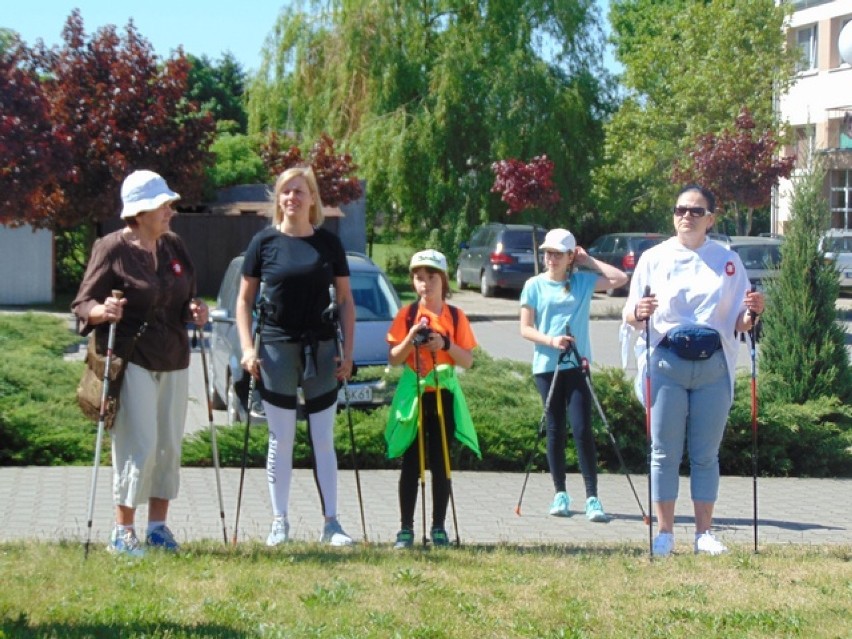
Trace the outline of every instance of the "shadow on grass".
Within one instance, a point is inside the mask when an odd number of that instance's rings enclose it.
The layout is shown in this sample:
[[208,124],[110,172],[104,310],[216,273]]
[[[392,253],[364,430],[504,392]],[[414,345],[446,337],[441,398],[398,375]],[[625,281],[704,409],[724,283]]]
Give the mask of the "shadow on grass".
[[356,545],[352,547],[331,549],[308,542],[291,542],[282,547],[270,548],[255,542],[238,545],[236,548],[202,542],[184,545],[182,555],[215,556],[225,559],[233,559],[241,562],[250,561],[264,562],[277,557],[288,563],[310,564],[320,566],[347,564],[357,560],[371,563],[378,559],[391,557],[412,558],[438,563],[451,562],[466,558],[473,559],[484,554],[520,555],[550,557],[581,556],[613,556],[634,557],[643,555],[647,550],[641,544],[621,543],[604,544],[591,542],[582,544],[554,543],[521,544],[511,543],[476,544],[437,548],[428,543],[425,547],[419,543],[406,550],[394,550],[391,542],[378,544]]
[[125,623],[107,624],[62,624],[58,623],[30,624],[24,614],[15,620],[0,620],[0,637],[20,639],[43,639],[47,638],[66,639],[115,639],[121,637],[168,637],[172,639],[238,639],[246,636],[245,631],[214,624],[185,625],[168,622],[156,622],[135,624],[131,630]]

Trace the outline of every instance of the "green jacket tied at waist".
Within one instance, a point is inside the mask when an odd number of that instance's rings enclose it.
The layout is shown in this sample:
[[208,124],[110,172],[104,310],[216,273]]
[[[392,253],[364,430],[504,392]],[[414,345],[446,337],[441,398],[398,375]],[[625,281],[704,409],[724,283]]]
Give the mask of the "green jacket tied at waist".
[[[417,387],[417,375],[410,367],[405,366],[397,387],[391,406],[385,436],[388,447],[388,458],[395,458],[403,455],[414,441],[417,435],[419,404],[419,395]],[[453,411],[456,425],[455,438],[481,458],[478,439],[462,390],[455,372],[455,367],[444,364],[439,366],[420,380],[421,388],[440,386],[441,389],[451,392],[453,396]],[[435,380],[436,370],[438,375],[438,385]]]

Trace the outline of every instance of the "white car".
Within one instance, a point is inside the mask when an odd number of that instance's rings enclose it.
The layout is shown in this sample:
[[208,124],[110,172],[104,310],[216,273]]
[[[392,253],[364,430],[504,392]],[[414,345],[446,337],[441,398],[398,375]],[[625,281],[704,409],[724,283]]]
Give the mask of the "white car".
[[[235,310],[243,263],[243,255],[232,260],[223,278],[217,298],[217,306],[209,313],[212,324],[208,368],[211,396],[215,409],[227,408],[228,425],[244,420],[248,378],[240,364],[241,351],[236,325]],[[383,271],[365,255],[348,251],[347,258],[350,270],[350,283],[355,303],[356,317],[353,358],[357,368],[388,364],[388,347],[386,336],[391,323],[401,305],[396,291]],[[384,380],[359,380],[357,372],[348,383],[350,406],[366,408],[391,402],[394,389],[386,387]],[[256,398],[252,405],[252,422],[264,419],[260,402]],[[346,399],[342,386],[337,396],[339,409],[345,406]]]
[[852,230],[830,229],[820,239],[819,248],[826,260],[834,264],[838,272],[840,287],[841,291],[848,293],[852,292]]

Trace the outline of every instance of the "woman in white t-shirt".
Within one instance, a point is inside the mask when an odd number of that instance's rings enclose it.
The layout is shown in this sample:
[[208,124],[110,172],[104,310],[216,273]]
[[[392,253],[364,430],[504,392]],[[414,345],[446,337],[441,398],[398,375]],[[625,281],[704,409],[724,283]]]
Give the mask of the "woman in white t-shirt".
[[[710,532],[719,483],[718,454],[733,397],[735,366],[738,346],[737,333],[750,330],[764,309],[764,295],[751,291],[746,271],[737,253],[706,237],[715,220],[715,198],[706,188],[692,184],[681,189],[672,213],[676,236],[644,252],[636,266],[622,318],[636,330],[642,332],[648,320],[650,340],[651,462],[652,499],[660,527],[652,549],[654,555],[667,556],[674,550],[674,514],[679,484],[679,467],[686,442],[690,464],[690,484],[695,516],[694,552],[715,555],[728,551]],[[642,386],[646,371],[646,345],[643,331],[637,343],[637,395],[646,403]]]
[[[546,271],[526,281],[521,294],[520,331],[524,338],[534,343],[532,370],[537,388],[547,409],[547,458],[555,493],[549,512],[552,516],[569,516],[571,500],[566,489],[566,465],[567,421],[571,424],[580,469],[585,485],[585,514],[590,521],[603,522],[608,520],[597,493],[596,450],[591,424],[591,394],[585,380],[581,362],[576,361],[576,357],[565,357],[570,343],[574,342],[581,357],[591,362],[591,346],[589,336],[589,318],[593,292],[626,286],[627,275],[613,266],[597,260],[576,244],[573,234],[564,229],[554,229],[548,232],[540,248],[544,253]],[[548,406],[547,398],[552,385],[554,390]],[[581,265],[591,270],[575,270]],[[559,372],[554,385],[554,377],[558,366]]]

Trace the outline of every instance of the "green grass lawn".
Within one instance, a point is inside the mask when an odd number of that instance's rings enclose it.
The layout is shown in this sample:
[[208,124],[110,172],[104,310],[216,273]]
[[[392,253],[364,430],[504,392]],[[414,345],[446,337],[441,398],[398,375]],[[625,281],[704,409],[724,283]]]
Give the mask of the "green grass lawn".
[[563,637],[838,638],[852,636],[852,547],[773,547],[758,555],[737,551],[719,558],[688,555],[650,562],[640,546],[613,545],[528,547],[492,546],[434,550],[394,551],[385,545],[335,549],[299,542],[275,549],[248,543],[234,548],[208,542],[187,544],[179,556],[151,553],[139,560],[117,558],[96,547],[85,562],[80,543],[0,543],[4,586],[0,591],[0,637],[5,638],[296,638],[559,638]]

